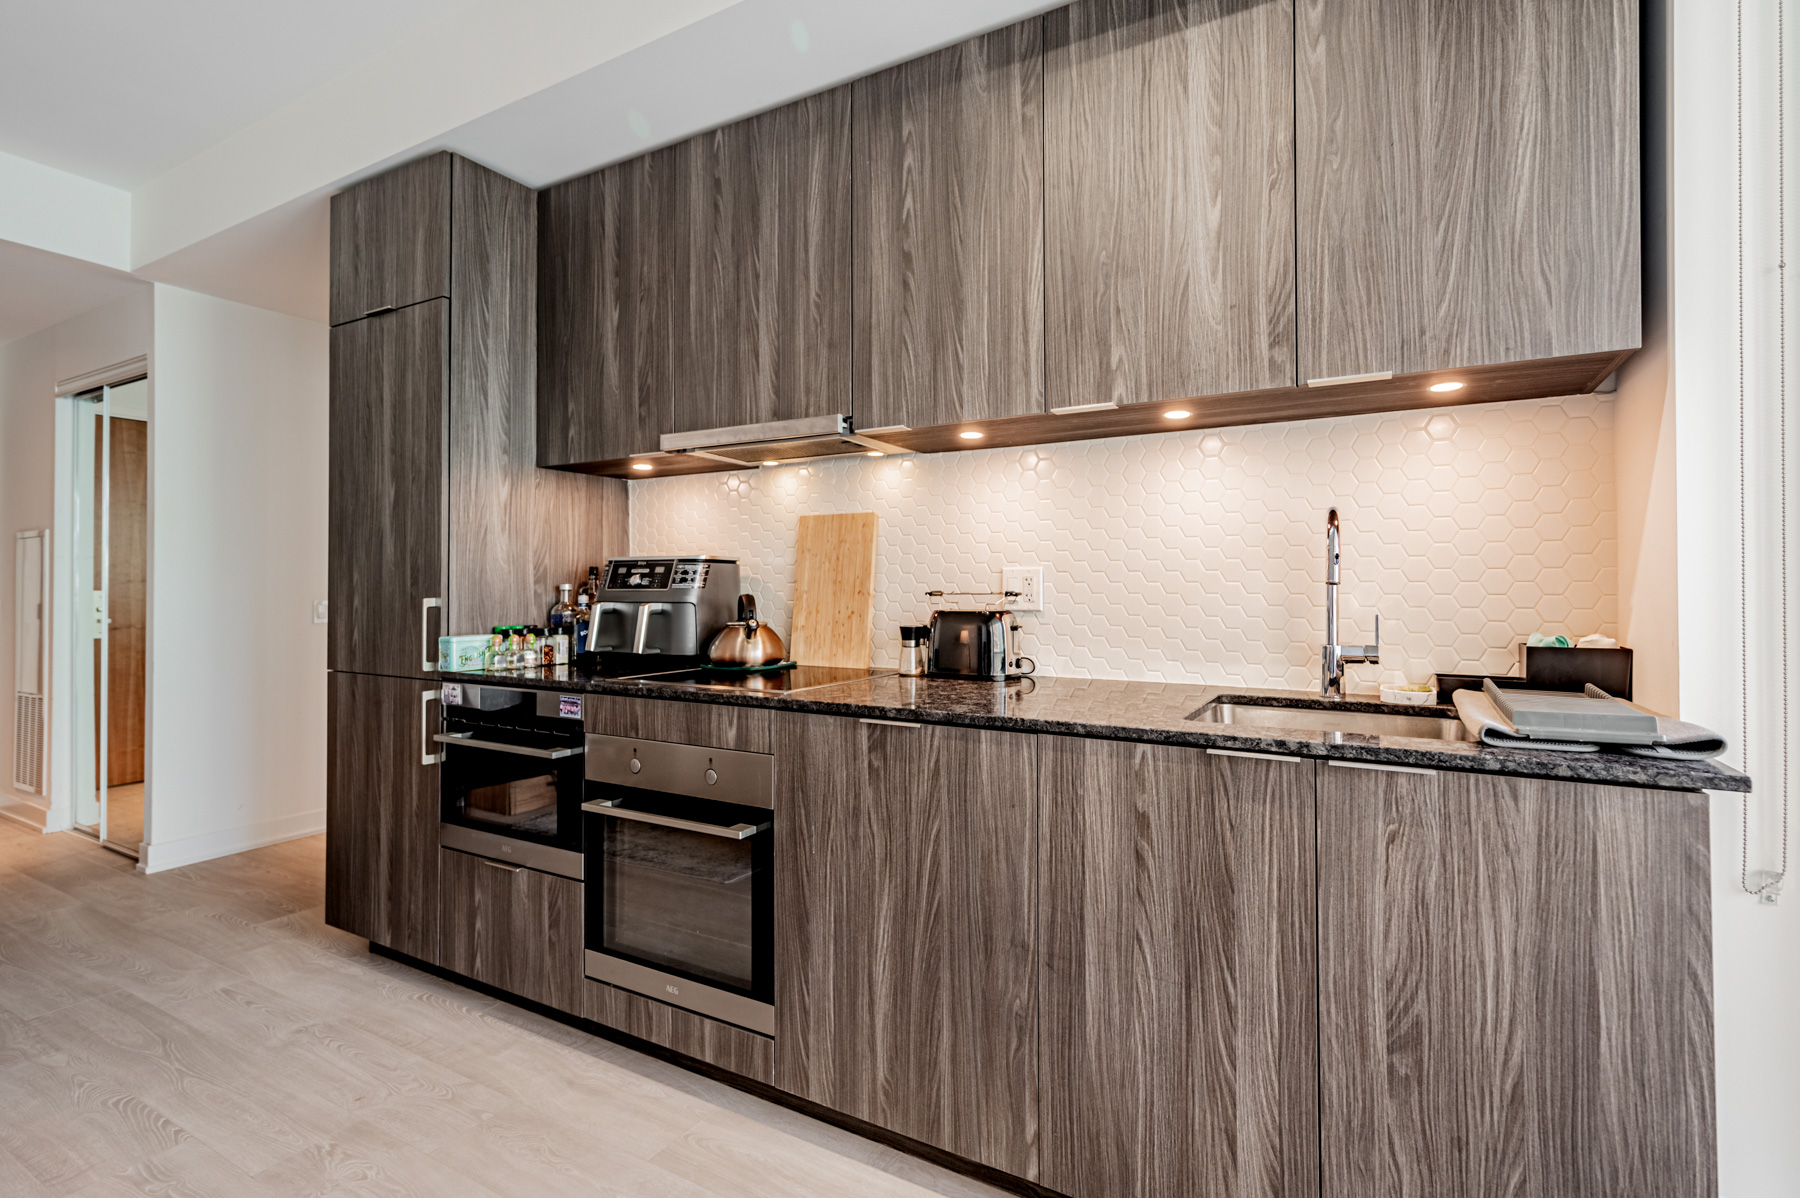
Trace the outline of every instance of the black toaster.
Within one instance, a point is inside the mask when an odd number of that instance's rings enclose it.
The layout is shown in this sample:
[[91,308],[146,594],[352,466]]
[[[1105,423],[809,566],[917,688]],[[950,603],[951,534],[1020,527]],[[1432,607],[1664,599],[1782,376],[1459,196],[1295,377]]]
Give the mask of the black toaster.
[[1035,670],[1035,661],[1014,654],[1011,637],[1020,627],[1012,621],[1012,613],[1004,610],[981,611],[935,611],[929,625],[927,672],[930,677],[996,681],[1019,678]]

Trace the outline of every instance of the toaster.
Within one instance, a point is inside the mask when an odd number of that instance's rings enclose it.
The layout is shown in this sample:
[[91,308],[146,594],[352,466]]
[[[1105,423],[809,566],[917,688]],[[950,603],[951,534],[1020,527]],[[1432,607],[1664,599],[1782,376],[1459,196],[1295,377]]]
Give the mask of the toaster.
[[1015,654],[1010,634],[1020,630],[1009,611],[935,611],[929,623],[927,674],[932,677],[998,681],[1019,678],[1035,670],[1035,662]]

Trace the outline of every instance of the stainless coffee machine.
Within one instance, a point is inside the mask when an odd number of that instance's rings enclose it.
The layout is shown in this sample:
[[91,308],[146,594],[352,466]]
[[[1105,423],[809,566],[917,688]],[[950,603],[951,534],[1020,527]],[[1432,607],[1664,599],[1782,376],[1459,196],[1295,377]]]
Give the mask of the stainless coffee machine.
[[656,655],[666,658],[694,658],[702,655],[712,638],[734,619],[739,588],[739,568],[735,560],[704,556],[611,559],[604,569],[586,643],[578,647],[578,652],[599,655]]

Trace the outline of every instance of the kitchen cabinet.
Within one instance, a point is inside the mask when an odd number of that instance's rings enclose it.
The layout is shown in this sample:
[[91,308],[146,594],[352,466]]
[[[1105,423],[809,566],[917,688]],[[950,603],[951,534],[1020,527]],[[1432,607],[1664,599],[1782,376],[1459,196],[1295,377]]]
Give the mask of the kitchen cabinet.
[[584,1018],[768,1085],[773,1082],[773,1039],[588,978],[583,983],[583,1005],[579,1012]]
[[859,80],[854,86],[855,418],[859,430],[900,425],[919,427],[1037,413],[1044,410],[1044,138],[1042,21],[1034,18]]
[[586,732],[594,734],[759,753],[772,752],[771,712],[765,709],[696,702],[591,694],[584,696],[583,707]]
[[1297,0],[1298,289],[1302,379],[1451,369],[1632,349],[1641,343],[1637,13],[1634,0],[1488,5],[1442,0]]
[[579,580],[587,565],[624,543],[625,487],[616,481],[538,469],[536,390],[537,204],[532,190],[454,155],[438,155],[355,186],[334,200],[334,287],[341,273],[351,281],[405,250],[390,244],[415,232],[404,220],[369,217],[398,210],[396,196],[415,197],[439,185],[447,235],[446,296],[339,323],[331,333],[330,668],[402,676],[431,673],[439,633],[482,633],[497,624],[530,622],[548,608],[558,583]]
[[437,748],[428,735],[436,726],[436,689],[415,680],[335,672],[328,675],[325,920],[328,924],[405,954],[435,963],[438,959],[439,767],[426,760]]
[[1319,768],[1320,1074],[1324,1198],[1615,1195],[1690,1198],[1715,1194],[1707,798],[1700,792],[1656,791],[1479,775],[1367,769],[1329,763]]
[[443,414],[448,392],[449,301],[434,300],[333,328],[330,333],[328,595],[330,602],[327,664],[331,669],[416,677],[435,660],[439,617],[428,605],[443,600],[446,552]]
[[334,326],[380,311],[406,307],[422,301],[451,295],[451,180],[453,155],[440,153],[405,165],[334,195],[331,204],[329,317]]
[[822,1105],[1021,1177],[1037,1177],[1037,742],[1030,736],[932,725],[919,726],[781,712],[774,715],[776,790],[776,1086]]
[[695,137],[652,154],[546,189],[539,202],[543,221],[541,304],[547,317],[539,343],[541,464],[555,467],[657,452],[661,434],[849,412],[851,319],[850,92],[842,87]]
[[570,879],[445,848],[440,850],[439,920],[442,967],[568,1014],[580,1012],[583,986],[582,883]]
[[1041,1050],[1042,1184],[1076,1198],[1123,1198],[1197,1193],[1288,1198],[1318,1193],[1314,764],[1308,760],[1124,742],[1041,737],[1043,774]]
[[1294,386],[1296,375],[1294,312],[1293,15],[1289,0],[1081,0],[1046,16],[1045,119],[1047,393],[1049,407],[1140,402]]

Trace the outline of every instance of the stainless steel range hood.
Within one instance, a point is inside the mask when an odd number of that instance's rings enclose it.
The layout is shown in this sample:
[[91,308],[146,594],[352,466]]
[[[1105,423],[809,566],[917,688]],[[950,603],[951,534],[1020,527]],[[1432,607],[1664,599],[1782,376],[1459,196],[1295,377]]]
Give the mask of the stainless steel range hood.
[[741,426],[665,434],[659,439],[662,452],[689,454],[738,465],[755,466],[839,457],[911,452],[901,447],[853,433],[849,418],[841,414]]

